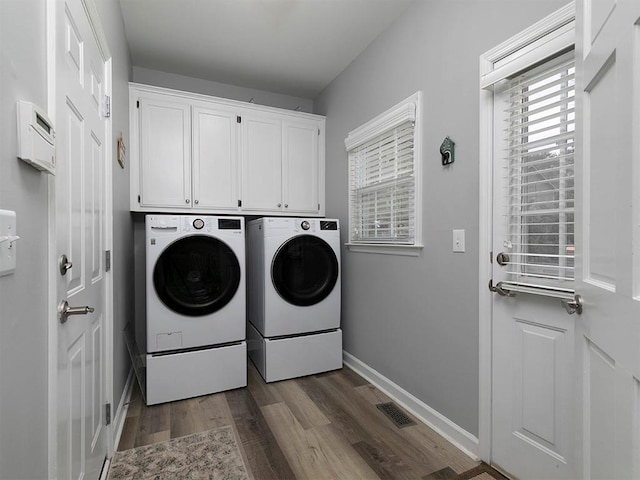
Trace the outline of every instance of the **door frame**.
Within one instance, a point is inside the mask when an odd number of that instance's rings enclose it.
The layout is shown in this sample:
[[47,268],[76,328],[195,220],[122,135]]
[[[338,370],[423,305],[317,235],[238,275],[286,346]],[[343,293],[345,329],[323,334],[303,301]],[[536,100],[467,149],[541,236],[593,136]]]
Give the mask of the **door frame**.
[[[566,32],[566,26],[575,21],[575,3],[572,2],[480,56],[479,173],[479,301],[479,420],[478,433],[479,445],[478,454],[483,461],[490,464],[492,459],[492,354],[493,350],[492,337],[492,294],[487,287],[492,276],[492,229],[493,223],[492,206],[493,173],[494,97],[491,86],[497,77],[517,72],[524,67],[519,61],[530,46],[543,39],[539,48],[545,48],[549,54],[556,53],[575,43],[575,34]],[[513,61],[496,66],[496,63],[508,56],[513,56]]]
[[[48,297],[48,416],[48,478],[57,478],[57,399],[58,315],[57,311],[58,297],[56,285],[59,272],[57,264],[56,227],[56,188],[55,175],[48,178],[48,262],[49,268],[47,273]],[[56,120],[56,89],[57,85],[56,56],[56,10],[63,5],[59,0],[46,0],[47,97],[48,99],[47,110],[50,117]],[[113,277],[110,271],[105,273],[105,368],[104,389],[106,401],[112,405],[112,420],[115,413],[113,408]],[[105,217],[104,248],[110,252],[113,248],[113,210],[112,187],[112,166],[111,161],[113,153],[112,128],[112,115],[105,119],[105,154],[104,159]],[[105,66],[104,94],[112,98],[112,56],[96,5],[94,0],[81,0]],[[109,458],[114,454],[114,438],[113,423],[107,426],[107,454]]]

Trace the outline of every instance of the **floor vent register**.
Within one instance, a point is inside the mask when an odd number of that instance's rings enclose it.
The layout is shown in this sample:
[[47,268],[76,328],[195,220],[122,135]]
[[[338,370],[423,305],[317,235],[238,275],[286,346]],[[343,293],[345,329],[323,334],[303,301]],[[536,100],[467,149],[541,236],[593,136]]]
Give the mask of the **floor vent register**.
[[376,407],[386,415],[398,428],[402,428],[416,424],[416,422],[414,421],[399,408],[396,404],[392,402],[377,404]]

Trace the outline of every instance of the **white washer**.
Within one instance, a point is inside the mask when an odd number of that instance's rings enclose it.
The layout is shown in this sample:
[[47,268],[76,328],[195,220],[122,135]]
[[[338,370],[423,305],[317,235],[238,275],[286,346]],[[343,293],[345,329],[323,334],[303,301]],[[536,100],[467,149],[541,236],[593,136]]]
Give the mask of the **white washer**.
[[246,304],[244,219],[239,217],[148,215],[146,219],[146,247],[147,353],[177,350],[231,342],[245,339]]
[[265,380],[272,381],[341,368],[342,364],[340,318],[341,302],[340,232],[338,219],[265,217],[248,223],[248,286],[249,355]]
[[195,216],[187,215],[147,215],[145,219],[146,291],[146,320],[143,327],[136,331],[139,349],[146,352],[146,398],[149,405],[246,386],[246,300],[244,219],[240,217]]

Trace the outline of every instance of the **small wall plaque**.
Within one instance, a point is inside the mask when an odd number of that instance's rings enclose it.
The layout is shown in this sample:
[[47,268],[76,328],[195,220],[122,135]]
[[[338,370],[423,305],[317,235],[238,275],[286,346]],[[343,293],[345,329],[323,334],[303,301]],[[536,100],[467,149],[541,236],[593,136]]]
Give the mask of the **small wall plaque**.
[[454,151],[455,153],[455,143],[447,136],[443,141],[440,147],[440,152],[442,159],[442,165],[444,166],[452,164],[455,159]]

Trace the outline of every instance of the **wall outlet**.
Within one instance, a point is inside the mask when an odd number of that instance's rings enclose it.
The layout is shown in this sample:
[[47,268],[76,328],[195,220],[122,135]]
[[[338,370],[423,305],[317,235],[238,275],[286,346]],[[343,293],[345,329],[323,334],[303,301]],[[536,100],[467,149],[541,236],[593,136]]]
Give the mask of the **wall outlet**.
[[453,229],[453,252],[461,253],[465,253],[465,229]]

